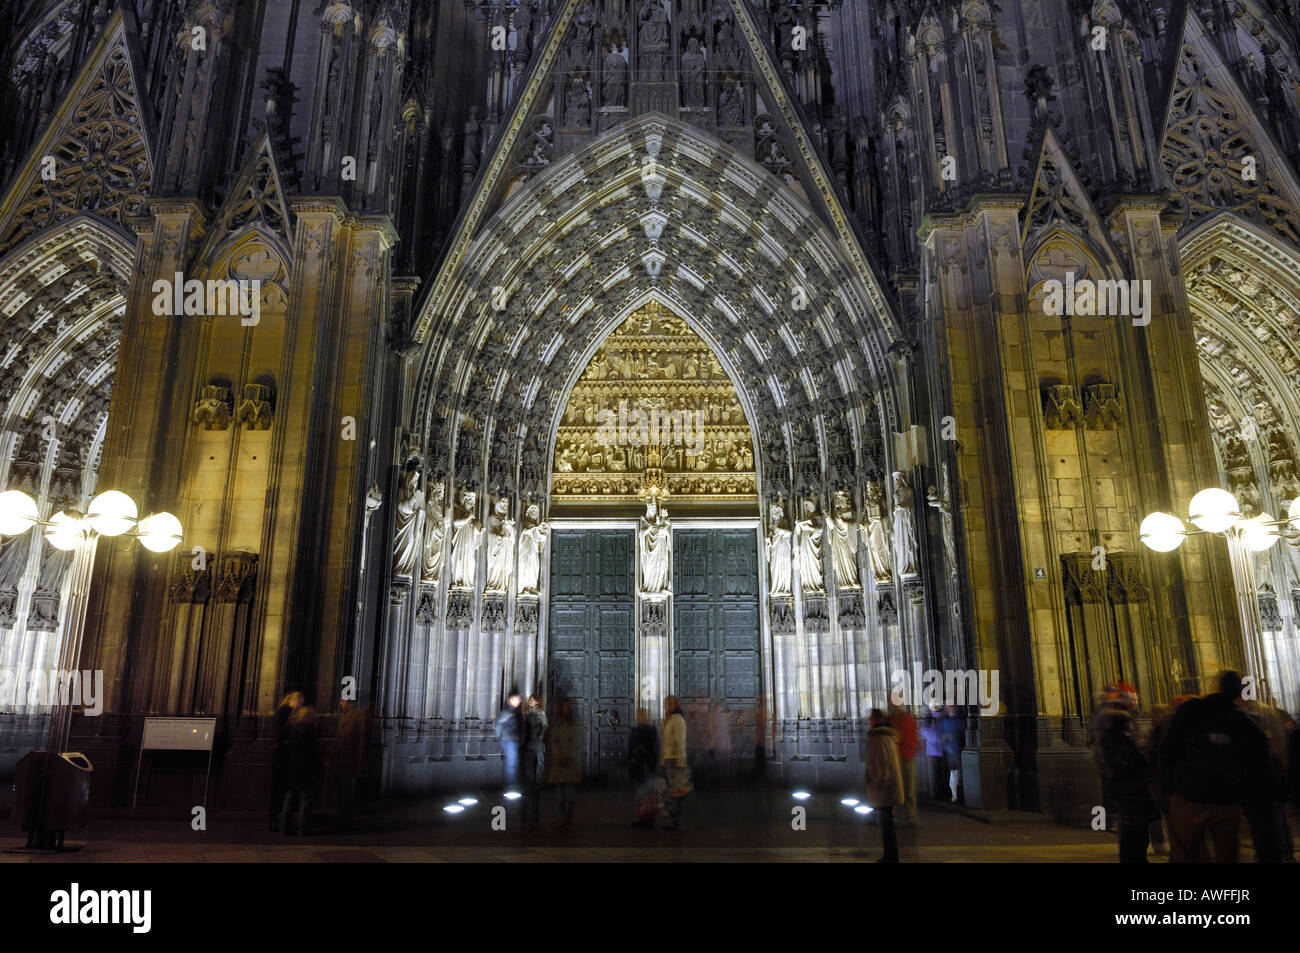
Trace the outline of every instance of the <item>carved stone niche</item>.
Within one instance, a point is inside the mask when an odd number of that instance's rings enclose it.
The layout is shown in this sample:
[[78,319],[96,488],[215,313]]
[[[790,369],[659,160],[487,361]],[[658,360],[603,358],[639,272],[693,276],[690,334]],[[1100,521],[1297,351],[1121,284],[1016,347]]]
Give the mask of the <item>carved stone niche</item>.
[[421,585],[418,590],[415,615],[417,624],[430,625],[435,624],[437,617],[436,587]]
[[255,588],[258,554],[250,552],[237,551],[223,554],[220,559],[215,597],[218,602],[247,602],[251,601]]
[[489,594],[484,597],[481,627],[484,632],[504,632],[508,629],[506,598],[503,594]]
[[1088,430],[1113,430],[1120,424],[1122,412],[1122,401],[1117,385],[1109,382],[1102,381],[1084,386],[1084,422]]
[[211,571],[207,568],[196,570],[190,562],[183,561],[178,567],[169,591],[170,598],[174,602],[183,604],[206,603],[211,595]]
[[668,633],[666,601],[661,599],[644,599],[641,604],[641,611],[640,626],[642,635],[648,637],[665,637]]
[[250,430],[266,430],[270,428],[274,411],[274,391],[267,383],[250,383],[243,386],[234,417],[238,423],[243,424]]
[[816,595],[806,594],[804,600],[804,621],[806,631],[819,633],[827,631],[829,627],[829,620],[825,595]]
[[892,590],[885,589],[879,592],[877,599],[877,616],[880,623],[887,625],[898,624],[898,615]]
[[205,430],[225,431],[229,428],[232,418],[232,399],[230,390],[226,387],[215,384],[203,385],[195,403],[191,419],[193,423],[202,425]]
[[1074,385],[1055,382],[1048,382],[1043,384],[1041,392],[1043,410],[1046,430],[1071,430],[1077,428],[1083,412]]
[[539,626],[539,601],[536,596],[522,595],[518,598],[516,605],[515,632],[518,635],[537,635]]
[[1066,602],[1071,605],[1103,603],[1107,597],[1105,587],[1106,573],[1093,568],[1093,557],[1091,552],[1080,552],[1061,555]]
[[473,592],[461,590],[461,591],[454,590],[448,593],[447,616],[447,627],[455,629],[468,629],[472,626],[474,613],[473,598]]
[[773,596],[770,600],[770,620],[771,628],[774,633],[788,634],[795,631],[796,627],[793,600],[792,596]]
[[1107,595],[1113,604],[1141,603],[1149,601],[1150,593],[1145,581],[1139,554],[1135,553],[1113,552],[1107,554]]
[[838,622],[840,627],[844,629],[863,629],[866,623],[865,610],[861,594],[857,592],[840,594],[838,606]]

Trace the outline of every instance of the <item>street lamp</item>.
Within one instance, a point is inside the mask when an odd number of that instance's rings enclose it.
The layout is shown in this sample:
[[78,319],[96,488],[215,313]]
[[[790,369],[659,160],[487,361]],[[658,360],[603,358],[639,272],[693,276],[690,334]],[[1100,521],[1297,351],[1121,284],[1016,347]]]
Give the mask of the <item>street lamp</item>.
[[1263,688],[1266,671],[1252,554],[1264,551],[1275,545],[1280,537],[1277,527],[1300,521],[1300,499],[1293,500],[1288,508],[1287,519],[1276,521],[1265,511],[1251,518],[1244,517],[1236,497],[1220,488],[1208,488],[1195,494],[1189,504],[1189,519],[1199,529],[1190,532],[1179,518],[1163,512],[1152,512],[1141,522],[1139,539],[1155,552],[1170,552],[1178,548],[1187,536],[1206,533],[1224,536],[1228,545],[1238,612],[1244,639],[1248,670]]
[[[149,551],[161,553],[174,549],[182,540],[182,523],[173,515],[164,511],[137,521],[137,503],[120,491],[105,491],[91,500],[86,514],[64,509],[41,521],[36,501],[20,490],[0,491],[0,536],[19,536],[29,531],[33,525],[42,525],[46,540],[56,549],[73,552],[69,584],[69,599],[65,611],[57,674],[62,681],[79,664],[94,556],[100,537],[134,536]],[[62,691],[52,701],[51,723],[40,786],[39,813],[33,831],[40,847],[53,847],[55,834],[61,844],[62,832],[67,826],[46,812],[51,799],[58,796],[51,777],[54,762],[68,747],[74,700]]]

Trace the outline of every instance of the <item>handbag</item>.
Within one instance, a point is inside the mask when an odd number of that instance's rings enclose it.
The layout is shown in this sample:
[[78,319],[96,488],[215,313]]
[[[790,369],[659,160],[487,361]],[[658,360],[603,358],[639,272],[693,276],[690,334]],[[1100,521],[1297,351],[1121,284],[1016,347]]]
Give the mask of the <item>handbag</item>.
[[685,760],[671,759],[666,759],[664,763],[664,777],[669,795],[673,797],[683,797],[693,792],[693,783],[689,766]]

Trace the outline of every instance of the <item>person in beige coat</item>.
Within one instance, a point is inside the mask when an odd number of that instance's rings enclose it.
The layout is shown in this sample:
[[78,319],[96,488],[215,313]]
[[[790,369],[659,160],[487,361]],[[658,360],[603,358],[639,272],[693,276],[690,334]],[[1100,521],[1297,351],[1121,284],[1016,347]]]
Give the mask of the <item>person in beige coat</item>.
[[877,862],[898,863],[899,858],[894,808],[903,801],[903,780],[897,745],[898,732],[886,723],[885,714],[879,709],[873,709],[869,715],[865,767],[868,803],[879,816],[884,855]]
[[660,758],[661,769],[666,782],[666,794],[670,801],[670,829],[676,831],[683,830],[684,808],[685,798],[693,789],[687,754],[687,727],[685,718],[676,696],[670,695],[664,698],[665,719],[663,729],[663,740]]

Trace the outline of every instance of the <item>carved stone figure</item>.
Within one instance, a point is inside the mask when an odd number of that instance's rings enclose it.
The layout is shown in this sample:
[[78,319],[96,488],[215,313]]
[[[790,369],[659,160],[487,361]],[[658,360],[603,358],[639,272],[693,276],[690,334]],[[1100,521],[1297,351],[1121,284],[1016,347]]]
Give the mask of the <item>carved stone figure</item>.
[[738,126],[744,123],[744,108],[742,87],[736,79],[728,79],[720,94],[718,105],[718,121],[721,126]]
[[646,0],[641,9],[639,17],[640,25],[638,34],[639,60],[642,80],[646,82],[661,82],[666,78],[670,49],[670,37],[667,13],[660,0]]
[[792,535],[790,529],[784,525],[784,515],[781,505],[773,504],[769,507],[770,530],[768,538],[768,563],[769,591],[771,595],[789,595],[791,591],[792,563]]
[[832,560],[837,584],[841,589],[853,589],[860,588],[856,556],[858,545],[858,527],[855,521],[850,500],[847,492],[842,490],[835,493],[835,511],[828,524]]
[[652,501],[647,504],[646,515],[642,518],[638,536],[640,559],[641,592],[646,593],[666,592],[669,588],[671,567],[671,527],[666,509]]
[[626,107],[627,99],[628,60],[626,47],[619,49],[611,47],[603,63],[602,87],[602,101],[605,106]]
[[570,81],[566,94],[565,122],[567,126],[572,127],[589,126],[591,121],[591,95],[584,80],[581,75],[574,75]]
[[809,498],[802,503],[803,518],[797,521],[795,528],[795,550],[802,589],[806,592],[824,592],[822,560],[822,545],[824,530],[821,521],[817,519],[817,504]]
[[866,527],[866,540],[871,572],[876,583],[881,584],[888,583],[892,577],[892,558],[888,527],[883,517],[883,495],[879,484],[874,482],[867,485],[868,517]]
[[958,565],[955,544],[954,523],[951,505],[950,493],[947,480],[947,465],[943,466],[943,493],[941,497],[935,486],[931,485],[927,492],[927,504],[939,511],[941,517],[943,542],[950,572],[956,573]]
[[706,57],[696,38],[691,38],[686,51],[682,57],[682,87],[683,105],[688,108],[703,108],[706,104]]
[[479,541],[482,529],[475,516],[476,494],[471,491],[462,491],[460,499],[462,515],[454,520],[451,545],[450,584],[453,589],[473,590]]
[[426,533],[423,556],[421,578],[423,583],[435,583],[439,580],[445,557],[445,485],[440,482],[435,484],[429,489],[426,516]]
[[404,474],[399,490],[396,510],[393,549],[393,574],[398,575],[409,575],[414,571],[420,557],[424,514],[424,494],[419,486],[420,472],[411,468]]
[[535,594],[539,592],[540,571],[544,553],[549,537],[549,529],[546,523],[540,521],[540,512],[537,504],[530,504],[525,511],[524,527],[520,534],[520,540],[518,560],[518,593],[523,594]]
[[513,571],[516,531],[515,521],[509,517],[509,501],[503,498],[495,503],[489,529],[486,592],[507,592]]
[[919,573],[919,551],[918,540],[914,518],[914,492],[904,474],[896,471],[892,474],[894,491],[893,514],[893,543],[897,569],[901,577],[914,576]]

